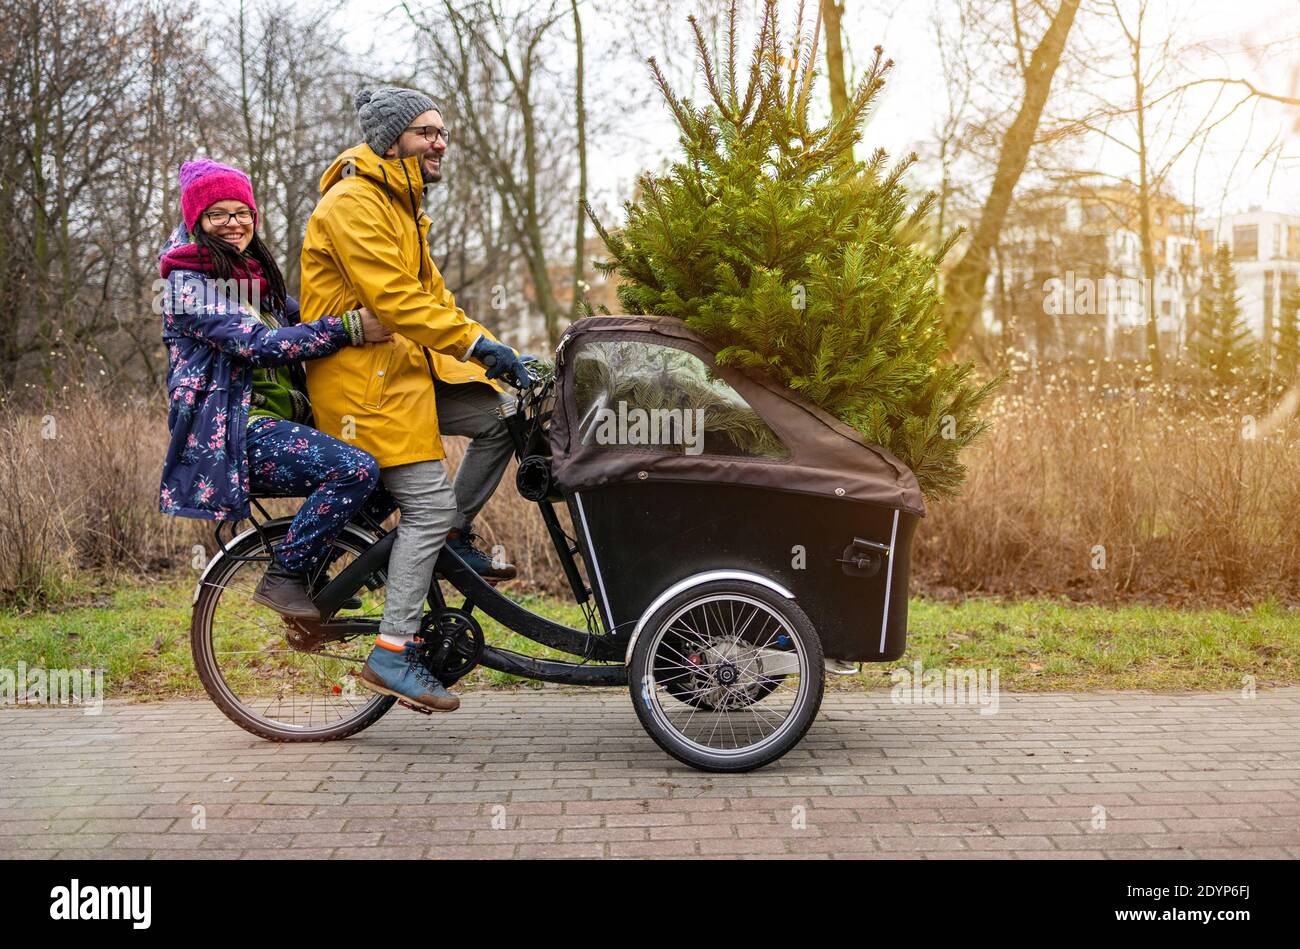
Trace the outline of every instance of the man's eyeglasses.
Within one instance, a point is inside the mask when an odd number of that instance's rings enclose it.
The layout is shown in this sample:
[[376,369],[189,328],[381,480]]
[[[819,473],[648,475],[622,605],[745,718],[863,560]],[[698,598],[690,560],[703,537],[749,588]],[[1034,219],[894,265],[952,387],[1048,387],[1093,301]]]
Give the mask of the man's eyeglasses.
[[440,136],[445,145],[450,145],[450,133],[448,129],[444,127],[437,127],[430,125],[409,127],[403,131],[417,133],[423,137],[427,142],[435,142]]
[[205,212],[205,216],[210,224],[214,227],[222,227],[227,225],[232,218],[239,224],[244,225],[252,223],[254,219],[254,212],[248,209],[244,209],[234,212],[230,212],[221,210]]

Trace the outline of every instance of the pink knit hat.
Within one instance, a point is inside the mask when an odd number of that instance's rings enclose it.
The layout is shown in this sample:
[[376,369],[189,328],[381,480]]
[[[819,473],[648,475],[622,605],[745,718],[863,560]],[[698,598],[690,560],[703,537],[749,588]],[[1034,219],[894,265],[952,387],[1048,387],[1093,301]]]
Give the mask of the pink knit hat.
[[257,211],[249,178],[239,170],[205,158],[181,164],[179,176],[183,217],[188,231],[194,233],[201,214],[214,203],[224,200],[238,200],[244,202],[253,212]]

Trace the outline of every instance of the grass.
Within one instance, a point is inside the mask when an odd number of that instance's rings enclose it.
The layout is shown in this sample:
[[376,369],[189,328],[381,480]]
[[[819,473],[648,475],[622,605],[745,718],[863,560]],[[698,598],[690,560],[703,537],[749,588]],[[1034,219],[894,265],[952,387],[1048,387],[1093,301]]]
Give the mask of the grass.
[[[1010,691],[1094,690],[1099,689],[1185,690],[1241,689],[1250,675],[1259,689],[1300,683],[1300,612],[1267,602],[1247,612],[1139,606],[1103,607],[1040,598],[1020,601],[968,600],[958,604],[912,600],[908,649],[903,659],[891,664],[866,664],[856,677],[828,677],[828,687],[839,690],[888,688],[890,671],[920,661],[924,668],[998,669],[1000,686]],[[104,668],[107,697],[162,698],[202,694],[189,652],[189,618],[193,579],[179,577],[84,594],[79,602],[58,610],[41,612],[0,611],[0,668],[15,668],[20,660],[30,668]],[[545,597],[522,595],[518,599],[528,608],[559,622],[583,627],[582,612],[577,606]],[[483,618],[488,643],[530,655],[562,657]],[[458,684],[457,689],[537,687],[541,685],[480,668]]]
[[921,661],[924,667],[983,668],[999,670],[1000,685],[1012,691],[1050,691],[1107,689],[1186,690],[1240,689],[1251,675],[1259,688],[1300,683],[1300,613],[1268,601],[1248,611],[1188,610],[1150,606],[1107,607],[1077,604],[1064,599],[1032,599],[1013,602],[983,599],[954,604],[913,600],[910,608],[908,649],[904,660],[886,667],[866,666],[859,678],[871,682],[887,675],[889,669]]

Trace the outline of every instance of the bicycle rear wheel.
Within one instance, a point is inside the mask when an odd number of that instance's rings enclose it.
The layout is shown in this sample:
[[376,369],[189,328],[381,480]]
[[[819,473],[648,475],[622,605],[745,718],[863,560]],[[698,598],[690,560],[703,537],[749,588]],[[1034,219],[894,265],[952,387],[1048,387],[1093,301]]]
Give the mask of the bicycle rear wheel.
[[[206,573],[194,602],[191,627],[191,648],[196,670],[209,696],[228,718],[244,729],[267,740],[287,742],[337,740],[357,733],[381,718],[393,706],[394,698],[373,693],[360,684],[359,672],[374,643],[369,635],[342,642],[312,643],[308,627],[283,618],[252,600],[252,594],[267,565],[266,561],[244,561],[222,554]],[[263,525],[262,534],[251,530],[229,546],[231,554],[240,557],[267,555],[263,534],[273,547],[281,543],[291,522],[280,520]],[[351,524],[335,542],[336,555],[327,573],[334,577],[375,541]],[[372,575],[372,586],[361,589],[361,608],[340,611],[338,617],[380,619],[386,578],[382,572]],[[316,581],[317,588],[325,582],[324,576]]]

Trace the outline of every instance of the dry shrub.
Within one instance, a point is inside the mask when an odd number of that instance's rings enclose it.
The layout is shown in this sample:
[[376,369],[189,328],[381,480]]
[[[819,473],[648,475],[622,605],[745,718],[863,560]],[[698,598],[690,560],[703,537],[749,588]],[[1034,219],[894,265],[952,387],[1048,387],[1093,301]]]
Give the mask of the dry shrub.
[[1138,387],[1075,368],[1046,377],[1016,379],[992,406],[994,430],[966,456],[971,476],[961,498],[933,508],[919,531],[915,572],[922,587],[942,595],[979,591],[1009,594],[1062,593],[1080,598],[1244,602],[1275,595],[1291,601],[1300,596],[1300,531],[1287,514],[1300,499],[1300,426],[1294,421],[1268,435],[1253,433],[1251,421],[1268,410],[1269,396],[1247,390],[1215,390],[1177,383]]
[[166,443],[165,417],[156,405],[136,400],[120,401],[103,394],[93,394],[37,414],[6,407],[0,411],[0,572],[0,600],[24,605],[51,600],[83,569],[112,579],[127,574],[148,575],[189,557],[196,535],[194,522],[179,522],[158,512],[158,486]]
[[39,416],[21,415],[6,407],[0,410],[0,600],[30,605],[54,599],[71,574],[75,558],[70,536],[67,530],[52,441],[42,434],[51,431]]
[[160,419],[157,406],[133,402],[118,404],[108,398],[87,400],[54,416],[63,419],[56,442],[70,515],[67,521],[81,565],[91,568],[147,572],[172,552],[171,540],[176,531],[158,511],[157,498],[163,457],[167,446],[165,418]]
[[[995,427],[968,454],[969,480],[961,498],[931,508],[918,533],[914,575],[917,589],[937,595],[1062,593],[1079,599],[1241,603],[1275,594],[1285,601],[1300,600],[1300,423],[1294,420],[1270,434],[1248,438],[1249,417],[1262,418],[1272,403],[1258,394],[1179,387],[1139,387],[1077,370],[1036,377],[1026,374],[1004,388],[991,408]],[[213,553],[212,522],[168,517],[157,511],[158,481],[167,440],[162,403],[117,400],[106,394],[88,394],[59,408],[21,413],[0,404],[0,601],[26,605],[57,599],[75,579],[128,574],[151,576],[191,562],[196,544]],[[537,508],[516,494],[513,465],[476,524],[483,537],[520,568],[520,588],[564,594],[568,586]],[[453,472],[465,449],[463,439],[447,438],[448,464]],[[276,514],[293,514],[298,502],[278,501],[267,505]],[[560,519],[571,536],[572,526],[561,508]]]

